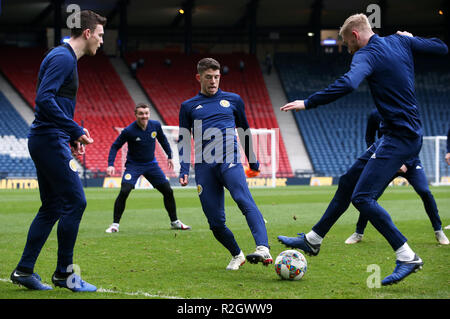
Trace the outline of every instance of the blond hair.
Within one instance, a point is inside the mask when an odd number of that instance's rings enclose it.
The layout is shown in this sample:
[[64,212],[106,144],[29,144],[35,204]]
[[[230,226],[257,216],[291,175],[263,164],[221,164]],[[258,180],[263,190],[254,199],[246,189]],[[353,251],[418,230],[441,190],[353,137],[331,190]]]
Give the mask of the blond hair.
[[340,29],[339,34],[342,38],[342,34],[350,32],[356,29],[358,31],[369,31],[372,29],[369,21],[366,15],[361,13],[357,14],[355,14],[347,18],[344,23]]

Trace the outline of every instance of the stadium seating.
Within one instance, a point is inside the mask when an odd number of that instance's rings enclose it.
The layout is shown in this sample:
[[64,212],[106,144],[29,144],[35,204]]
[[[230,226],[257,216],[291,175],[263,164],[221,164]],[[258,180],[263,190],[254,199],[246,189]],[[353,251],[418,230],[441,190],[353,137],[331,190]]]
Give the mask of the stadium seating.
[[27,144],[28,125],[1,91],[0,93],[0,174],[0,178],[7,177],[34,177],[36,174],[35,168],[28,151]]
[[[364,81],[356,91],[328,105],[304,112],[293,113],[297,122],[316,173],[332,176],[340,176],[366,148],[364,136],[368,116],[374,105],[367,83]],[[324,56],[313,56],[295,53],[277,53],[274,60],[287,96],[288,100],[305,99],[311,94],[326,87],[349,69],[351,58],[348,54]],[[450,114],[450,106],[448,102],[450,97],[449,76],[449,57],[435,57],[431,59],[424,57],[416,57],[416,89],[419,107],[424,127],[424,135],[445,135],[448,129]],[[429,165],[426,170],[432,169]]]
[[[94,144],[86,148],[85,164],[88,170],[95,172],[102,172],[106,170],[109,148],[118,134],[117,128],[125,127],[135,120],[134,113],[134,103],[125,87],[106,56],[100,52],[94,57],[87,57],[78,61],[78,68],[80,83],[77,98],[77,103],[74,120],[89,129],[91,135],[94,139]],[[0,69],[12,84],[30,105],[34,109],[35,89],[39,66],[46,51],[45,49],[4,47],[0,49]],[[168,170],[166,156],[159,146],[156,152],[156,157],[164,172],[169,176],[175,176],[175,172]],[[122,166],[121,154],[118,154],[115,164],[117,172],[120,175]],[[78,159],[83,162],[83,156]]]
[[[189,56],[179,53],[174,53],[147,51],[139,51],[126,54],[126,60],[130,65],[144,58],[144,65],[137,70],[137,78],[167,125],[178,125],[179,108],[183,101],[196,95],[199,91],[199,83],[195,80],[196,64],[205,55],[195,54]],[[241,96],[245,103],[247,116],[250,127],[255,128],[279,128],[257,59],[251,55],[238,53],[230,54],[214,54],[213,57],[220,61],[222,67],[226,66],[230,69],[226,75],[222,71],[221,89],[237,93]],[[293,176],[283,139],[279,136],[279,166],[276,177],[289,177]],[[244,71],[240,70],[239,63],[242,59],[244,63]],[[164,62],[170,60],[170,65]]]

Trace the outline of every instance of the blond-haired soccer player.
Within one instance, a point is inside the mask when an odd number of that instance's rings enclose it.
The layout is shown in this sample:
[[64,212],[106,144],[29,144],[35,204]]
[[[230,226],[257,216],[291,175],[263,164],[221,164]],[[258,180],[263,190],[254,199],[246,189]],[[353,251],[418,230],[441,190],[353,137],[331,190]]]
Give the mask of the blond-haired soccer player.
[[[414,36],[407,32],[400,32],[382,38],[373,32],[365,14],[357,14],[349,17],[341,27],[340,34],[353,57],[350,70],[325,89],[314,93],[305,100],[293,101],[280,108],[282,111],[311,109],[334,101],[339,98],[356,90],[364,78],[368,81],[375,104],[382,118],[384,134],[379,143],[365,152],[340,179],[340,191],[336,193],[332,203],[340,205],[345,202],[345,198],[349,196],[353,204],[387,240],[396,254],[396,266],[392,274],[383,279],[382,284],[387,285],[395,283],[421,268],[423,263],[420,257],[409,247],[407,240],[394,224],[388,212],[378,204],[377,200],[402,164],[420,153],[423,132],[414,87],[414,66],[413,55],[416,51],[438,54],[447,54],[449,48],[438,38],[427,39]],[[345,209],[337,209],[331,205],[308,234],[301,233],[299,237],[278,236],[278,239],[287,246],[301,249],[312,255],[317,255],[324,237]],[[344,193],[351,191],[352,183],[357,183],[351,195]],[[360,177],[357,173],[362,170]]]

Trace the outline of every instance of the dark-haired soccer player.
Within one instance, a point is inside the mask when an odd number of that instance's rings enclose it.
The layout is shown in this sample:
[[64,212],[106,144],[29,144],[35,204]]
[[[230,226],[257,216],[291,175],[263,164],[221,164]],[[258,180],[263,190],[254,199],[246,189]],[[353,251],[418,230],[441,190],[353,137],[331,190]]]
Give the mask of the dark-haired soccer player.
[[[179,122],[180,134],[179,138],[180,172],[180,184],[185,187],[188,183],[188,179],[190,166],[191,132],[193,133],[195,146],[195,179],[203,211],[206,216],[211,230],[216,239],[230,252],[232,258],[226,269],[231,270],[238,270],[241,265],[245,263],[246,258],[251,263],[262,262],[265,266],[273,262],[269,250],[268,238],[264,219],[253,199],[246,182],[246,178],[240,159],[235,128],[243,130],[246,134],[240,134],[240,139],[249,162],[250,169],[254,172],[259,172],[259,163],[256,159],[251,146],[251,134],[249,134],[249,125],[247,121],[243,101],[239,95],[219,90],[220,76],[220,63],[212,58],[206,58],[198,61],[196,78],[199,82],[201,90],[196,96],[182,103],[179,115]],[[228,189],[232,197],[245,217],[249,226],[257,247],[255,252],[245,257],[232,232],[226,225],[224,205],[224,187]]]
[[[435,200],[429,188],[427,179],[425,174],[424,169],[419,157],[415,157],[402,165],[399,171],[393,178],[399,176],[403,177],[407,180],[422,199],[426,212],[431,222],[437,241],[443,245],[448,245],[449,241],[442,229],[442,225]],[[382,119],[377,109],[375,109],[370,113],[367,124],[365,137],[367,146],[368,148],[375,143],[377,132],[379,138],[383,135],[382,130],[380,127]],[[354,244],[360,242],[363,237],[364,231],[368,223],[368,219],[360,213],[356,226],[356,231],[344,242],[347,244]],[[350,198],[348,200],[350,203]]]
[[[423,262],[408,245],[407,240],[394,224],[389,215],[377,202],[389,182],[403,164],[418,155],[422,145],[422,126],[418,112],[414,86],[414,71],[413,52],[421,52],[439,54],[447,54],[448,48],[440,39],[427,39],[413,36],[407,32],[402,32],[382,38],[373,32],[367,17],[363,13],[349,16],[341,28],[340,33],[350,53],[354,54],[350,70],[327,88],[310,96],[305,100],[298,100],[281,107],[282,111],[311,109],[329,103],[355,90],[363,80],[367,79],[376,106],[383,120],[383,136],[375,146],[364,153],[354,164],[339,182],[344,191],[347,183],[356,185],[351,196],[351,202],[372,224],[386,239],[396,253],[396,266],[392,274],[383,279],[382,284],[387,285],[400,281],[410,274],[422,268]],[[287,246],[301,249],[312,255],[318,255],[323,238],[344,211],[328,210],[308,234],[301,233],[299,237],[278,236],[279,240]],[[360,176],[351,172],[362,169]],[[342,195],[337,193],[334,197]]]
[[71,154],[78,155],[84,153],[84,145],[94,143],[88,132],[73,121],[78,85],[77,60],[86,55],[94,55],[103,42],[105,18],[91,11],[84,10],[79,13],[80,26],[71,30],[71,37],[68,43],[57,47],[50,51],[41,64],[39,71],[36,100],[35,117],[30,130],[28,144],[31,157],[35,164],[42,204],[29,229],[26,245],[19,263],[10,276],[12,282],[36,290],[48,290],[53,288],[42,283],[39,275],[33,272],[36,261],[54,225],[58,221],[57,235],[58,241],[58,255],[56,269],[52,277],[54,285],[76,291],[96,291],[96,287],[82,280],[73,270],[73,252],[81,219],[86,206],[86,201],[82,185],[76,170],[76,166]]
[[119,223],[125,208],[126,201],[130,193],[134,188],[138,178],[142,175],[163,195],[163,201],[171,222],[171,228],[185,230],[191,229],[191,227],[184,224],[177,218],[176,205],[171,186],[155,158],[155,145],[157,139],[168,156],[168,167],[173,170],[172,153],[169,144],[159,122],[154,120],[150,120],[150,113],[149,106],[141,103],[136,105],[135,110],[136,120],[123,130],[111,146],[108,159],[107,175],[114,175],[114,162],[118,151],[126,142],[128,145],[127,160],[125,165],[126,169],[123,175],[120,192],[114,203],[113,223],[106,230],[107,233],[114,233],[119,231]]

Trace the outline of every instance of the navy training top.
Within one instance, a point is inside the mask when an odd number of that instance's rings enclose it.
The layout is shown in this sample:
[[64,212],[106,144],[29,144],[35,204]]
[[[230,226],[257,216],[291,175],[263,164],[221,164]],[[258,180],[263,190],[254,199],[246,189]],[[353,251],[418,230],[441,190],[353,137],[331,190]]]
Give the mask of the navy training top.
[[128,148],[126,165],[129,164],[145,164],[153,162],[157,162],[154,155],[155,149],[155,140],[157,139],[170,160],[172,157],[172,152],[168,141],[163,131],[159,122],[154,120],[149,120],[146,128],[144,131],[135,121],[121,131],[119,135],[113,143],[110,149],[108,159],[108,166],[113,166],[118,150],[126,143],[128,143]]
[[[73,119],[75,110],[76,98],[76,93],[78,86],[77,59],[72,47],[67,43],[53,49],[46,55],[41,64],[38,75],[38,84],[35,102],[35,119],[31,125],[29,135],[42,135],[58,133],[72,141],[76,140],[81,136],[85,134],[82,128]],[[73,95],[63,94],[67,92],[73,92]]]
[[367,45],[356,52],[352,59],[350,70],[325,89],[311,95],[304,101],[306,110],[312,108],[332,102],[356,89],[365,78],[367,79],[375,104],[382,118],[383,133],[388,134],[411,137],[417,137],[423,135],[417,104],[414,85],[414,68],[413,53],[418,52],[440,54],[447,54],[448,48],[446,44],[439,39],[435,38],[427,39],[419,37],[411,37],[394,34],[386,37],[381,37],[375,34],[369,39]]
[[[223,157],[218,159],[225,163],[237,162],[239,155],[239,149],[236,135],[235,128],[239,128],[246,131],[245,137],[240,137],[246,139],[244,152],[249,161],[249,165],[252,169],[259,170],[259,164],[256,158],[251,145],[251,136],[248,131],[249,125],[246,116],[244,103],[241,97],[237,94],[219,90],[212,96],[206,96],[200,92],[192,98],[183,102],[181,105],[179,116],[179,128],[193,133],[195,144],[196,158],[200,150],[207,150],[218,143],[223,143],[218,147],[223,147]],[[182,144],[184,136],[180,134],[178,144],[186,147],[179,147],[180,169],[180,178],[184,175],[189,175],[190,157],[190,142]],[[222,134],[222,141],[217,139],[218,134]],[[202,162],[205,163],[205,158],[202,156]],[[189,152],[188,156],[183,152]],[[186,160],[183,156],[187,156]]]

